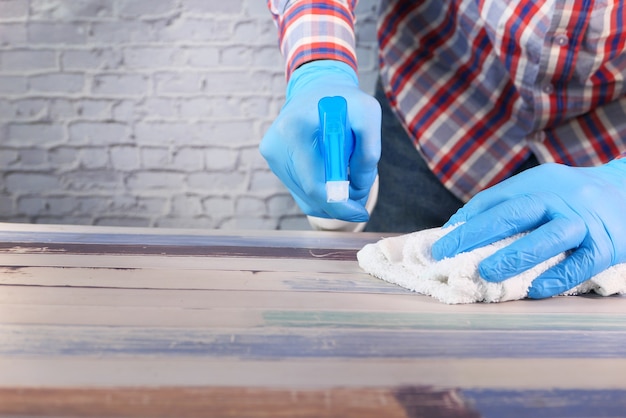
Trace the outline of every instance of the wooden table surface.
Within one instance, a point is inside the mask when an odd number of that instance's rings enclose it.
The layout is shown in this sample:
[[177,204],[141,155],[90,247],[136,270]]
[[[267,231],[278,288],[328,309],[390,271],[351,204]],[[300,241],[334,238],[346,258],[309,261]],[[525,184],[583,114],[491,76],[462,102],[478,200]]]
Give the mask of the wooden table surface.
[[450,306],[372,278],[359,269],[354,254],[367,243],[379,240],[381,235],[287,231],[211,231],[0,224],[0,417],[437,417],[626,417],[626,297],[561,297],[548,300]]

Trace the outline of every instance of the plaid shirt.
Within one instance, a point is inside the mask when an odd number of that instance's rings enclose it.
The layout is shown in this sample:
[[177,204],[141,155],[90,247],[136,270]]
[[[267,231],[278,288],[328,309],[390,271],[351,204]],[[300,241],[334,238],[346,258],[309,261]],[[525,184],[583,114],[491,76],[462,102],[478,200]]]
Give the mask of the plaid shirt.
[[[626,8],[621,0],[551,0],[547,1],[501,0],[382,0],[378,28],[381,78],[391,105],[431,169],[448,189],[464,200],[509,176],[533,152],[541,162],[556,162],[577,166],[600,165],[626,151]],[[357,68],[354,33],[354,8],[357,1],[305,0],[267,0],[279,28],[281,50],[286,59],[287,76],[301,64],[318,59],[337,59]]]

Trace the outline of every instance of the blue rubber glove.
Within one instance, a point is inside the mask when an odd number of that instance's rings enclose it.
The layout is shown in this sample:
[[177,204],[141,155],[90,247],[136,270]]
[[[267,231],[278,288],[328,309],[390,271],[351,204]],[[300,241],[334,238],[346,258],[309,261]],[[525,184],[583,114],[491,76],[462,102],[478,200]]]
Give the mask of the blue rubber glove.
[[479,272],[482,278],[491,282],[499,282],[516,275],[564,251],[570,252],[565,260],[544,272],[534,280],[528,294],[532,298],[546,298],[568,290],[615,264],[626,262],[626,159],[620,159],[598,167],[577,168],[556,164],[546,164],[530,169],[478,194],[449,219],[445,226],[465,222],[435,243],[432,248],[432,256],[438,260],[483,246],[524,231],[533,231],[483,260],[479,265]]
[[[372,97],[359,89],[357,74],[347,64],[332,60],[321,60],[308,63],[294,71],[287,86],[286,101],[278,116],[265,135],[260,145],[260,151],[273,171],[287,187],[304,213],[312,216],[356,222],[368,221],[369,216],[365,206],[370,189],[377,174],[377,166],[381,150],[381,112],[379,103]],[[350,197],[346,203],[328,203],[326,196],[324,163],[322,153],[317,103],[324,96],[342,96],[347,100],[349,122],[355,141],[355,146],[349,163]]]

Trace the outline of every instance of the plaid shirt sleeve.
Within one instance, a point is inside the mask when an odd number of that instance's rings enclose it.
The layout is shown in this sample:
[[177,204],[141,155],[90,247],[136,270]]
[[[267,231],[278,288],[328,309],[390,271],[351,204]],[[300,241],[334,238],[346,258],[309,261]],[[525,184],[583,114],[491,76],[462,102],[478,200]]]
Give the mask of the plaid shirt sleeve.
[[268,0],[268,6],[279,31],[279,45],[286,62],[286,75],[288,79],[293,71],[303,64],[314,60],[329,59],[337,60],[348,64],[357,72],[354,29],[355,19],[354,9],[358,0],[343,1],[335,0]]

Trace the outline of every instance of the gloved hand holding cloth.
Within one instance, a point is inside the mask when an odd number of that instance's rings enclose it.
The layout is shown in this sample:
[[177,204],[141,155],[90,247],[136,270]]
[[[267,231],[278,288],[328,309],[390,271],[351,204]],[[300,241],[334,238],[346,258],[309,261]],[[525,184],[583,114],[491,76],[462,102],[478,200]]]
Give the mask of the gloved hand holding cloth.
[[521,173],[478,194],[456,213],[443,227],[387,239],[366,246],[358,255],[362,267],[373,275],[435,297],[447,303],[495,302],[525,297],[544,298],[560,294],[586,293],[593,290],[603,295],[626,292],[626,159],[618,159],[598,167],[576,168],[558,164],[544,164]]

